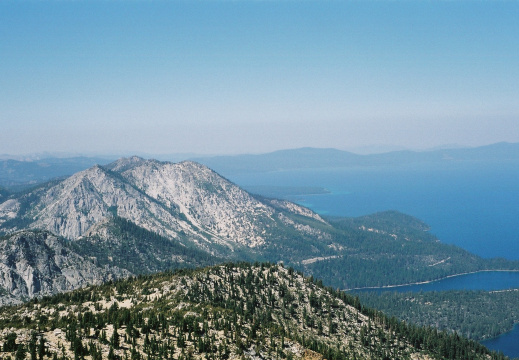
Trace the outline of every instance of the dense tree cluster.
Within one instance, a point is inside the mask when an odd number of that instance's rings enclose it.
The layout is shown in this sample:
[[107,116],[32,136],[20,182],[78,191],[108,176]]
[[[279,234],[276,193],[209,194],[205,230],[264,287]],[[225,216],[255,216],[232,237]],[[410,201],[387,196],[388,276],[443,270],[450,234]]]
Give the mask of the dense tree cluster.
[[414,324],[433,326],[439,329],[457,333],[471,339],[479,340],[494,337],[512,329],[514,324],[519,322],[519,291],[515,290],[507,291],[457,291],[413,293],[386,292],[382,293],[372,292],[359,292],[358,295],[364,303],[385,313]]

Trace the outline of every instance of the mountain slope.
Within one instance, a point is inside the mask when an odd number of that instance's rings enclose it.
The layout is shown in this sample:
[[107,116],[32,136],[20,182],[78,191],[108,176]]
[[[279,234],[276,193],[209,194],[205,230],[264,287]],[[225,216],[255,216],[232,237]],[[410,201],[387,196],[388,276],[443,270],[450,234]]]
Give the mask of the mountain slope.
[[28,299],[36,295],[40,296],[54,294],[61,291],[70,290],[90,284],[99,284],[111,279],[128,276],[130,272],[111,266],[99,267],[93,264],[88,257],[84,257],[70,250],[64,241],[47,232],[39,232],[23,231],[0,239],[0,292],[4,295],[0,297],[0,304],[17,302],[21,299]]
[[158,358],[191,359],[201,358],[242,359],[422,359],[444,358],[503,359],[501,355],[491,353],[484,347],[468,340],[427,328],[412,327],[360,305],[356,299],[340,292],[325,288],[289,269],[269,264],[247,265],[226,264],[221,266],[175,274],[161,274],[126,280],[98,287],[93,287],[32,302],[20,307],[4,308],[0,316],[0,338],[4,339],[3,351],[14,357],[22,344],[36,353],[39,342],[42,360],[58,356],[63,360],[88,356],[94,359],[109,358],[154,359]]
[[429,291],[414,293],[386,292],[379,293],[373,292],[358,292],[357,294],[363,303],[410,323],[416,324],[420,326],[433,326],[439,329],[457,333],[471,339],[480,340],[495,338],[505,333],[510,332],[519,321],[519,289],[510,289],[497,291],[467,290]]
[[110,172],[100,166],[96,166],[76,174],[52,187],[46,191],[26,217],[32,217],[35,221],[31,223],[30,227],[43,228],[70,239],[77,239],[93,229],[93,227],[113,215],[112,211],[116,211],[119,216],[130,219],[138,225],[149,229],[153,228],[157,232],[175,237],[176,233],[187,226],[180,224],[173,209],[168,209],[151,199]]
[[[278,242],[283,234],[298,235],[309,246],[325,248],[326,244],[313,236],[333,229],[316,214],[295,204],[261,201],[202,165],[189,162],[174,164],[133,157],[117,161],[106,167],[96,166],[73,175],[67,179],[53,181],[22,193],[14,194],[0,202],[0,232],[7,235],[38,228],[68,241],[52,242],[54,246],[39,244],[43,253],[59,252],[66,247],[69,254],[90,259],[96,265],[90,270],[105,274],[101,278],[115,275],[101,267],[106,266],[125,270],[118,275],[140,274],[182,267],[203,266],[216,263],[224,258],[255,259],[269,253],[275,255],[282,247],[286,253],[295,248],[294,244]],[[25,290],[17,291],[15,287],[6,284],[6,301],[44,295],[96,282],[92,279],[63,286],[55,284],[47,289],[36,287],[31,291],[30,281],[25,274]],[[324,229],[314,229],[290,218],[303,220],[312,224],[320,224]],[[14,241],[12,236],[6,236],[0,243],[6,246]],[[21,252],[19,261],[29,261],[32,255]],[[15,265],[8,263],[5,273],[16,273]],[[303,257],[305,252],[301,250],[291,255]],[[80,269],[83,262],[74,260]],[[29,238],[39,239],[35,232]]]
[[142,190],[149,196],[171,207],[176,207],[191,223],[218,238],[223,239],[232,237],[233,241],[250,247],[254,247],[265,244],[266,238],[261,234],[265,229],[263,223],[273,223],[274,212],[272,208],[258,201],[247,193],[206,167],[193,162],[169,163],[161,163],[157,161],[149,160],[144,162],[140,161],[134,166],[121,168],[116,164],[112,168],[133,185]]
[[[103,224],[116,215],[132,222],[141,227],[173,240],[194,244],[207,251],[216,251],[221,254],[227,254],[241,247],[253,248],[266,245],[269,236],[279,225],[279,215],[273,207],[259,201],[240,188],[203,166],[189,162],[176,164],[134,158],[120,160],[105,167],[96,166],[76,174],[62,181],[44,186],[19,198],[14,198],[0,204],[0,221],[4,222],[3,231],[31,228],[45,229],[68,239],[74,240],[87,236],[104,236]],[[16,217],[25,221],[21,226],[10,226],[8,221]],[[284,210],[301,215],[304,211],[295,204],[291,209]],[[323,222],[317,215],[311,214],[313,220]]]
[[95,259],[97,264],[115,266],[126,269],[133,274],[142,274],[174,269],[182,267],[197,267],[215,264],[223,261],[223,259],[196,248],[183,245],[177,241],[173,241],[136,225],[128,220],[116,216],[102,225],[106,232],[104,238],[97,236],[83,237],[75,241],[68,242],[68,246],[79,254]]

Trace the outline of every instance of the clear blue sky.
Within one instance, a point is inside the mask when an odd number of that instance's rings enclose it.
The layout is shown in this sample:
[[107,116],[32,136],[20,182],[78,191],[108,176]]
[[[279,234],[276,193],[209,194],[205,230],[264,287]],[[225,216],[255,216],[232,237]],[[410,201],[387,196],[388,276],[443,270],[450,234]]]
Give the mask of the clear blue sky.
[[102,1],[8,1],[0,1],[0,153],[16,154],[40,152],[113,153],[254,153],[306,146],[351,149],[374,145],[390,145],[416,149],[451,144],[474,146],[502,141],[519,142],[519,1]]

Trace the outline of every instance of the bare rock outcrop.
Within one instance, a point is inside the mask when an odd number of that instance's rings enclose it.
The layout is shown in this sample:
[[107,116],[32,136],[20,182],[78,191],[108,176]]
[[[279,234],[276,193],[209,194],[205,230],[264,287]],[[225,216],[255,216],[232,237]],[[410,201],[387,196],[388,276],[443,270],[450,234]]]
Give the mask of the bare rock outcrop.
[[89,284],[98,284],[111,279],[129,275],[129,272],[113,267],[98,267],[89,260],[73,252],[70,248],[66,247],[63,240],[45,231],[22,231],[3,238],[0,242],[0,287],[4,295],[10,294],[6,297],[0,295],[0,304],[16,302],[36,296],[50,295],[58,292],[70,290],[85,286]]

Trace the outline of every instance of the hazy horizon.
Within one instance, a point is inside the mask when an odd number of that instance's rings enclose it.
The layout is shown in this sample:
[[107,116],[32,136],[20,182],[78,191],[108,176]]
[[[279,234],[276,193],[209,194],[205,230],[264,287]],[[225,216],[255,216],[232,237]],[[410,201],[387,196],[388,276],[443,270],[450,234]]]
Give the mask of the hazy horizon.
[[0,1],[0,109],[0,154],[22,155],[40,153],[97,154],[255,154],[302,147],[331,148],[361,153],[407,149],[422,150],[446,146],[475,147],[500,142],[519,142],[519,39],[519,1],[365,1],[158,1],[108,2],[44,1]]
[[511,144],[519,144],[519,143],[501,142],[493,143],[474,146],[465,146],[454,144],[448,144],[441,146],[423,149],[417,149],[394,146],[387,146],[381,145],[360,147],[356,149],[341,149],[330,147],[309,147],[305,146],[294,148],[282,148],[264,152],[221,153],[184,153],[180,152],[176,153],[150,153],[139,151],[114,153],[90,152],[52,152],[48,151],[40,152],[14,154],[6,153],[0,154],[0,160],[12,159],[13,160],[39,160],[55,158],[60,158],[64,159],[78,157],[103,158],[109,160],[124,157],[138,156],[145,158],[153,158],[158,160],[177,161],[200,158],[226,156],[253,155],[263,155],[283,151],[297,150],[306,148],[319,149],[330,149],[348,152],[359,155],[375,155],[402,151],[421,152],[431,152],[441,150],[470,149],[495,145],[504,143]]

